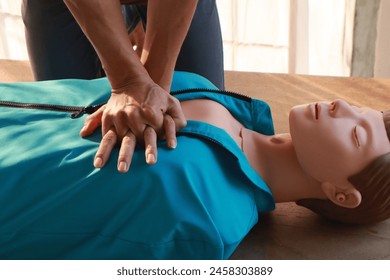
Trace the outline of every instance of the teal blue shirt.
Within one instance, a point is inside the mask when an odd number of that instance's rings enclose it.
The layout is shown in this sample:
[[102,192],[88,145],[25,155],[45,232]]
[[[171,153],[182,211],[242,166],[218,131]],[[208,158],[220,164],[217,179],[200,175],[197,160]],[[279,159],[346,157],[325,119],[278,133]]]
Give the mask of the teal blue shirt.
[[[209,124],[196,121],[188,121],[187,126],[178,133],[178,146],[173,150],[166,148],[166,143],[159,141],[158,162],[154,165],[146,165],[142,148],[136,149],[129,172],[125,174],[118,173],[116,168],[117,150],[113,152],[107,166],[102,169],[94,169],[93,160],[100,141],[99,131],[89,138],[78,137],[85,118],[71,119],[69,113],[44,110],[0,107],[0,225],[0,259],[227,259],[258,220],[258,212],[270,211],[275,207],[270,189],[252,167],[236,143],[224,130]],[[81,106],[105,102],[111,93],[107,79],[89,80],[63,80],[28,83],[0,84],[0,100],[35,103]],[[225,105],[232,114],[248,128],[269,135],[274,133],[270,110],[267,104],[258,100],[202,91],[175,95],[180,100],[199,98],[208,98]],[[172,90],[187,88],[215,88],[208,80],[194,74],[178,72],[174,76]]]

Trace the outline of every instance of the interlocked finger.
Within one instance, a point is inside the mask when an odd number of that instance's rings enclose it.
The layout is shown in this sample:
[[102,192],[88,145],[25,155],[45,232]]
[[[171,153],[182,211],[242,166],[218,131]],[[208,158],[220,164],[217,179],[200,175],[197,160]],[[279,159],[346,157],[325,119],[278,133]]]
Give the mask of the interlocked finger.
[[176,148],[177,143],[176,136],[176,128],[175,123],[173,119],[170,115],[166,114],[165,116],[164,114],[164,120],[163,127],[164,125],[165,136],[167,143],[168,147],[174,149],[172,148]]
[[108,130],[108,131],[103,137],[98,149],[98,150],[95,156],[94,162],[94,166],[97,168],[101,168],[105,165],[109,158],[110,154],[117,142],[117,136],[115,130],[112,128]]
[[147,125],[144,131],[145,154],[146,162],[149,164],[155,164],[157,161],[157,134],[155,130],[151,127]]
[[134,151],[136,144],[136,138],[134,134],[130,131],[128,131],[124,137],[123,136],[122,141],[119,153],[118,162],[118,171],[124,173],[128,171],[131,164],[132,159],[134,152]]

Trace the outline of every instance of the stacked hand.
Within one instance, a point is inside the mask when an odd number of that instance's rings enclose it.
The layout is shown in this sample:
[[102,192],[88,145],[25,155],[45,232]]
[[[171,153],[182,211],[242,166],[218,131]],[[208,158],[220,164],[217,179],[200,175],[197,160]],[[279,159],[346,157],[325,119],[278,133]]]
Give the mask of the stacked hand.
[[103,106],[93,114],[86,118],[84,126],[80,132],[81,137],[90,136],[101,124],[103,137],[98,150],[95,156],[94,163],[95,167],[100,168],[104,166],[108,160],[111,152],[117,143],[120,143],[120,148],[118,160],[118,171],[123,172],[127,172],[130,166],[136,143],[140,143],[145,145],[145,156],[147,164],[154,164],[157,160],[157,138],[165,138],[169,148],[176,148],[176,131],[187,125],[179,101],[156,84],[139,83],[128,85],[122,88],[114,90],[107,104]]
[[[64,0],[65,3],[94,48],[113,90],[108,103],[86,119],[85,124],[80,133],[83,137],[92,134],[101,124],[102,130],[102,140],[94,160],[95,167],[100,168],[106,164],[115,145],[119,143],[120,147],[118,162],[118,170],[123,173],[129,170],[136,143],[145,144],[145,154],[147,163],[154,164],[157,160],[157,138],[165,138],[169,147],[174,148],[176,144],[176,131],[187,124],[179,102],[166,91],[170,86],[177,59],[189,28],[198,3],[198,0],[167,0],[163,1],[155,0],[147,0],[147,29],[144,34],[139,27],[129,36],[123,17],[121,3],[144,3],[146,0],[123,0],[119,1],[105,0],[94,1],[84,0]],[[133,46],[137,46],[136,53]]]

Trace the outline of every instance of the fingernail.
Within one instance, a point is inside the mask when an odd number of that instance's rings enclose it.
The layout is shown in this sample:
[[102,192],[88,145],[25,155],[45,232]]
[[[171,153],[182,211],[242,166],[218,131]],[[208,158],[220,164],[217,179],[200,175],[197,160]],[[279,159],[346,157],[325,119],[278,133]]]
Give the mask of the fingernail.
[[177,144],[178,143],[174,140],[170,140],[168,143],[168,146],[173,149],[176,148]]
[[102,158],[98,157],[96,158],[95,158],[94,162],[94,166],[97,168],[101,168],[103,163],[103,162]]
[[127,163],[125,161],[121,161],[118,165],[118,171],[121,172],[126,172],[127,170]]
[[83,135],[86,131],[87,127],[85,126],[83,126],[80,131],[80,135]]
[[152,154],[148,154],[147,157],[147,163],[150,164],[154,164],[155,162],[155,156]]

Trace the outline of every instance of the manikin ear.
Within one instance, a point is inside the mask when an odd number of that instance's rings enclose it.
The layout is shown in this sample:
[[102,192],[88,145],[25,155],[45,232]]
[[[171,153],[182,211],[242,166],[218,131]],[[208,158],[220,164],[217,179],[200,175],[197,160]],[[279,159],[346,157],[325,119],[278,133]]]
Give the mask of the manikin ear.
[[321,183],[321,185],[323,191],[328,198],[330,200],[337,205],[342,207],[351,208],[355,208],[360,205],[362,197],[361,198],[361,193],[357,190],[351,185],[345,188],[338,187],[337,185],[327,182]]

